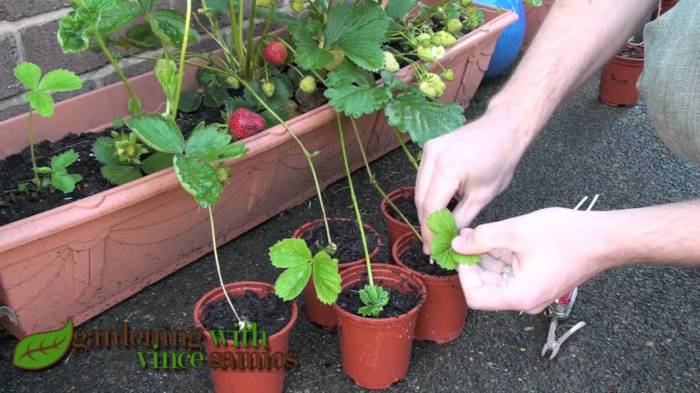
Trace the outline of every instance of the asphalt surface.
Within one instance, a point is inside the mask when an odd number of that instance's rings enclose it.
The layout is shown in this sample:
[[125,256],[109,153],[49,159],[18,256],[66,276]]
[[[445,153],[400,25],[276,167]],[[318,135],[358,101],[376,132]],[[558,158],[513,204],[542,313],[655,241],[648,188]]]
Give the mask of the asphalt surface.
[[[539,353],[547,334],[548,320],[541,315],[531,316],[508,312],[470,312],[465,330],[458,340],[448,345],[415,343],[408,377],[389,390],[393,392],[700,392],[699,348],[700,322],[700,269],[633,267],[606,272],[582,286],[569,324],[583,320],[588,325],[568,340],[554,361],[541,358]],[[584,195],[602,193],[597,208],[603,210],[645,206],[700,197],[700,166],[671,155],[655,134],[642,104],[628,109],[606,107],[598,102],[596,76],[560,108],[520,164],[511,187],[485,210],[478,221],[498,220],[549,206],[571,206]],[[207,392],[213,390],[207,368],[174,372],[143,370],[131,350],[95,350],[82,354],[73,354],[49,370],[29,373],[13,368],[10,359],[17,340],[7,336],[0,338],[0,392]],[[158,328],[163,320],[180,329],[192,329],[192,307],[202,294],[218,284],[212,258],[210,254],[88,322],[86,328],[113,328],[124,319],[140,329]],[[341,370],[337,336],[311,325],[301,313],[291,337],[291,351],[298,354],[301,366],[287,373],[286,391],[292,393],[361,392]],[[266,260],[267,248],[303,223],[319,216],[316,204],[308,202],[278,216],[220,248],[226,281],[259,280],[272,282],[278,273]],[[398,149],[373,165],[386,189],[412,184],[415,176]],[[362,211],[368,222],[385,234],[385,228],[378,210],[379,199],[361,171],[354,176],[359,189]],[[352,215],[346,182],[342,180],[325,191],[332,215]],[[475,118],[502,81],[495,81],[481,89],[467,113]]]

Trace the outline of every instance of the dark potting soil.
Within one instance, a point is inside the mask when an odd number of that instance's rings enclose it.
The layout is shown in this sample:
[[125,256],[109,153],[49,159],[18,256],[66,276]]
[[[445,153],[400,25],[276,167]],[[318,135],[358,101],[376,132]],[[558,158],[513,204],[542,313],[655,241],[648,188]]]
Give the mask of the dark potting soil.
[[[263,296],[259,296],[255,292],[248,290],[242,296],[229,293],[232,301],[242,320],[257,323],[258,331],[262,330],[266,332],[268,337],[280,331],[289,323],[291,316],[291,303],[285,302],[272,293]],[[225,298],[218,301],[211,303],[204,309],[203,313],[202,324],[205,329],[216,329],[233,330],[236,319],[226,299]],[[227,336],[227,338],[232,338],[232,336]]]
[[[353,262],[364,258],[364,252],[358,226],[355,220],[329,220],[329,227],[332,239],[338,248],[334,256],[340,263]],[[327,245],[327,237],[325,229],[322,224],[318,224],[303,234],[303,238],[315,254]],[[377,245],[377,238],[373,232],[365,230],[365,234],[370,254]]]
[[430,257],[423,253],[422,244],[419,240],[413,240],[408,247],[400,256],[401,262],[410,268],[415,271],[433,276],[451,276],[457,274],[455,271],[448,270],[441,267],[436,263],[430,264]]
[[[385,318],[396,317],[407,313],[419,304],[421,298],[417,289],[411,291],[406,293],[387,287],[383,287],[389,294],[389,300],[387,304],[381,312],[378,318]],[[364,306],[359,296],[359,290],[365,286],[368,282],[360,282],[349,288],[342,291],[337,300],[338,305],[347,311],[359,316],[361,316],[358,312],[359,308]]]
[[618,56],[626,58],[637,59],[644,59],[643,50],[637,48],[631,47],[625,47],[618,52]]
[[[396,206],[406,217],[413,225],[418,226],[419,222],[418,216],[413,194],[409,194],[411,195],[403,196],[398,198],[393,200],[393,201]],[[402,219],[391,206],[387,205],[387,210],[390,216],[403,223]],[[453,210],[456,206],[458,202],[456,199],[453,199],[447,207],[449,210]]]

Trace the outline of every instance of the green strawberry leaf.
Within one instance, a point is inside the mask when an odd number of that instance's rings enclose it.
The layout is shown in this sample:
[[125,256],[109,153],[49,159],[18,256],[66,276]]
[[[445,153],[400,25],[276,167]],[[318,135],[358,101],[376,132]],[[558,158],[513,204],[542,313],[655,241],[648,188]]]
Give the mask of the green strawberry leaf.
[[341,280],[338,267],[338,260],[332,258],[324,251],[320,251],[313,257],[312,264],[312,275],[315,289],[317,294],[317,298],[324,304],[330,305],[334,303],[341,291]]
[[104,165],[119,165],[119,160],[116,154],[114,144],[112,138],[103,136],[98,138],[93,145],[92,150],[93,155],[98,161]]
[[154,68],[154,73],[161,86],[167,100],[171,105],[175,102],[175,97],[178,85],[177,66],[174,61],[167,59],[158,59]]
[[147,174],[151,174],[167,168],[171,167],[173,163],[173,154],[168,153],[164,153],[156,151],[147,158],[142,161],[141,165],[141,169]]
[[60,170],[65,169],[76,161],[80,157],[73,149],[70,150],[53,157],[51,161],[51,165],[52,171]]
[[305,69],[312,70],[319,69],[334,60],[333,54],[328,50],[320,47],[315,37],[320,30],[320,23],[316,21],[310,21],[290,20],[288,23],[288,30],[292,36],[296,48],[295,61],[299,66]]
[[466,264],[471,265],[479,262],[481,256],[475,255],[462,255],[455,252],[452,248],[452,240],[458,235],[459,231],[455,220],[451,212],[446,209],[441,209],[431,214],[428,219],[427,223],[429,228],[433,234],[433,239],[431,245],[431,254],[438,264],[443,268],[449,270],[454,270],[458,264]]
[[[178,11],[171,9],[159,9],[154,13],[152,18],[150,19],[151,29],[161,40],[169,45],[179,48],[182,46],[182,39],[185,29],[185,17]],[[188,43],[194,43],[199,39],[199,35],[195,29],[190,29],[189,34]]]
[[290,238],[288,239],[284,239],[278,242],[269,249],[269,255],[272,265],[278,268],[288,268],[309,263],[312,259],[312,254],[305,241],[299,238]]
[[42,91],[29,91],[26,96],[27,100],[32,108],[40,115],[47,118],[52,116],[54,112],[54,102],[52,97],[48,94]]
[[422,146],[429,140],[452,131],[465,123],[465,118],[463,114],[463,110],[458,104],[452,103],[447,104],[428,99],[427,97],[414,91],[410,91],[394,98],[386,107],[385,112],[391,125],[396,127],[403,132],[408,132],[414,142]]
[[185,144],[185,151],[188,156],[196,157],[208,162],[220,159],[223,151],[231,141],[231,134],[221,131],[217,125],[206,125],[201,121],[196,127],[192,134]]
[[384,67],[384,56],[380,45],[384,40],[388,25],[388,20],[383,8],[377,4],[352,5],[341,3],[330,9],[324,33],[326,47],[336,47],[344,52],[345,56],[362,68],[372,71],[376,71]]
[[73,323],[69,319],[62,328],[52,331],[34,334],[26,337],[19,341],[15,348],[12,361],[15,366],[27,370],[37,370],[46,368],[54,364],[60,360],[69,348],[72,340],[73,332]]
[[81,175],[77,174],[70,174],[65,170],[52,170],[51,175],[51,182],[54,187],[62,192],[67,194],[73,192],[75,188],[75,185],[83,179]]
[[236,142],[238,143],[233,143],[229,144],[223,148],[220,152],[221,154],[221,158],[226,159],[235,159],[243,157],[248,151],[247,147],[241,142]]
[[203,93],[196,91],[186,91],[181,94],[180,98],[179,111],[189,113],[197,111],[201,107],[203,97]]
[[412,10],[415,6],[416,0],[389,0],[385,10],[386,13],[389,18],[402,18],[407,15],[408,12]]
[[222,184],[218,181],[215,168],[198,158],[176,154],[173,160],[173,164],[176,176],[184,190],[193,196],[202,207],[207,208],[216,203],[219,199],[223,190]]
[[132,118],[128,123],[129,128],[138,135],[141,140],[149,146],[156,150],[161,152],[174,154],[183,152],[185,145],[184,137],[181,131],[177,125],[172,119],[164,117],[158,114],[151,114],[140,117]]
[[361,300],[364,305],[357,310],[359,314],[366,317],[378,317],[386,304],[388,303],[389,297],[389,293],[383,288],[379,286],[366,284],[364,288],[359,291],[359,295]]
[[358,67],[349,62],[345,62],[334,71],[329,74],[325,83],[330,87],[324,93],[332,106],[340,112],[355,118],[371,113],[381,108],[385,103],[391,99],[391,92],[387,88],[376,85],[372,77],[367,73],[358,69]]
[[40,80],[37,90],[39,90],[51,94],[58,92],[66,92],[80,89],[82,86],[82,82],[78,76],[74,72],[62,69],[58,69],[49,72]]
[[14,74],[17,79],[21,82],[26,89],[31,90],[37,90],[41,76],[42,72],[40,67],[32,63],[25,62],[18,65],[14,68]]
[[312,267],[310,263],[306,263],[288,268],[278,277],[275,283],[275,292],[277,296],[286,301],[294,300],[303,290],[312,274]]
[[143,175],[141,171],[138,167],[131,165],[117,165],[109,164],[111,165],[106,165],[101,168],[101,173],[103,177],[115,185],[119,185],[124,184],[137,179],[141,178]]

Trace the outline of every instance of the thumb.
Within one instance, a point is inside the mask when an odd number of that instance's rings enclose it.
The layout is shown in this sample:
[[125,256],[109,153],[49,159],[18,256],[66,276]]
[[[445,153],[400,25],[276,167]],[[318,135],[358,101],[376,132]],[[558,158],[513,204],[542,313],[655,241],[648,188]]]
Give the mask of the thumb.
[[452,248],[461,254],[469,255],[482,254],[497,248],[503,248],[516,251],[517,237],[515,231],[515,223],[513,219],[503,221],[480,225],[473,229],[463,229],[458,237],[452,240]]

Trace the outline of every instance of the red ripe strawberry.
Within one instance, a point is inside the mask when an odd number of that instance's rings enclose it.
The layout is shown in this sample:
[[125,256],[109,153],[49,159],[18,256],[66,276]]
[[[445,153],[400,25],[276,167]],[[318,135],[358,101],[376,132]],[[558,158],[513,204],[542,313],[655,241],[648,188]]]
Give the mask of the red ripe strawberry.
[[274,41],[267,44],[263,51],[263,56],[266,62],[273,65],[280,66],[284,64],[286,60],[287,56],[287,50],[285,46],[280,42]]
[[265,121],[259,114],[244,108],[238,108],[233,113],[229,119],[229,131],[239,140],[256,134],[264,129]]

